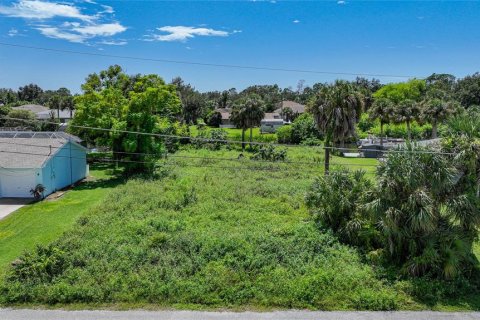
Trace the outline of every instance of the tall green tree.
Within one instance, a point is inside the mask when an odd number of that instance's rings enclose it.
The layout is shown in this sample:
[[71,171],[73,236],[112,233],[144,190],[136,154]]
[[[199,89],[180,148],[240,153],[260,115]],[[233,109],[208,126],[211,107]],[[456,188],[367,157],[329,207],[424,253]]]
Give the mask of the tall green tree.
[[432,125],[432,139],[437,138],[437,132],[438,124],[443,121],[447,119],[456,113],[459,109],[460,105],[455,101],[439,97],[439,95],[430,95],[420,103],[421,114],[420,116],[422,120],[430,122]]
[[250,142],[252,142],[253,136],[253,128],[259,125],[264,116],[263,102],[259,96],[255,94],[249,94],[248,96],[238,99],[235,103],[232,111],[231,118],[232,121],[237,127],[242,129],[242,150],[245,150],[245,131],[250,128]]
[[[126,174],[152,170],[156,158],[165,146],[164,141],[149,134],[152,133],[163,133],[167,126],[173,127],[181,111],[181,103],[174,85],[167,85],[162,78],[156,75],[140,75],[128,76],[113,66],[105,72],[100,72],[100,76],[90,75],[83,86],[84,94],[75,98],[76,106],[76,113],[70,130],[92,145],[109,147],[114,153],[115,159],[126,161]],[[103,128],[108,130],[94,130],[81,127],[90,127]],[[137,133],[126,133],[125,131],[139,132]],[[170,135],[176,132],[169,132]]]
[[472,106],[480,106],[480,74],[478,72],[474,74],[463,78],[458,80],[455,86],[455,95],[457,100],[461,103],[463,107],[468,108]]
[[420,119],[420,110],[419,103],[410,99],[406,99],[401,101],[395,106],[393,114],[393,122],[400,123],[406,123],[408,140],[411,140],[411,123],[416,120]]
[[383,130],[384,124],[388,124],[392,119],[393,114],[394,110],[394,105],[392,101],[386,98],[377,98],[373,103],[368,112],[371,119],[378,119],[380,122],[380,145],[383,146],[383,140],[384,132]]
[[332,146],[332,142],[339,142],[342,148],[346,139],[355,136],[355,126],[361,114],[364,104],[363,96],[356,90],[355,86],[348,82],[337,80],[334,84],[322,87],[308,104],[308,108],[314,115],[318,129],[325,135],[325,174],[329,174],[330,149]]
[[41,98],[43,92],[42,88],[35,84],[29,84],[19,88],[17,93],[18,95],[19,100],[26,101],[33,103],[37,102],[37,100]]

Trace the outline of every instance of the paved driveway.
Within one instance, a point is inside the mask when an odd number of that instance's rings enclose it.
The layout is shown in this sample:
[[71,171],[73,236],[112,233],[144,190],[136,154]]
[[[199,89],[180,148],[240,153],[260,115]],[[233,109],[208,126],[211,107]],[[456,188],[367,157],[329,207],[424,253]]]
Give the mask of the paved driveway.
[[73,311],[51,310],[22,310],[0,309],[0,319],[5,320],[118,320],[378,320],[382,319],[389,320],[449,320],[480,319],[480,313],[459,313],[437,312],[321,312],[299,311],[253,312],[209,312],[187,311]]
[[16,198],[0,198],[0,219],[2,219],[11,213],[22,207],[32,201],[32,199]]

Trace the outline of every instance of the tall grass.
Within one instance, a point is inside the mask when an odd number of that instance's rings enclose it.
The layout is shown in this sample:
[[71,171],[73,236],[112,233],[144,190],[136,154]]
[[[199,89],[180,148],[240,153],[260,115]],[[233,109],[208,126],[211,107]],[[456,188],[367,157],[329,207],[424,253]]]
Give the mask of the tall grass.
[[[237,307],[241,306],[290,308],[391,310],[405,305],[407,300],[405,295],[377,278],[373,269],[362,262],[357,251],[339,243],[329,232],[320,232],[306,210],[303,197],[314,175],[297,170],[285,172],[271,172],[192,167],[192,160],[175,160],[176,166],[165,171],[170,175],[160,180],[133,180],[117,188],[98,206],[79,220],[75,228],[50,245],[28,253],[17,260],[1,290],[0,299],[6,304],[28,302],[42,304],[71,303],[151,303],[164,306]],[[190,151],[182,154],[197,155],[199,151]],[[210,159],[209,165],[220,164]]]

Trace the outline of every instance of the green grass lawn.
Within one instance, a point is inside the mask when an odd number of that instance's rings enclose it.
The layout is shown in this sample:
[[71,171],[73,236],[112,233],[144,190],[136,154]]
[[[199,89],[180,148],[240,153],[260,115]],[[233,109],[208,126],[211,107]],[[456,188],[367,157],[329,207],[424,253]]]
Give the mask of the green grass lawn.
[[92,181],[85,182],[72,190],[68,191],[64,196],[59,199],[50,201],[44,201],[27,205],[6,217],[6,218],[0,221],[0,275],[2,275],[9,264],[26,250],[32,250],[36,245],[47,244],[56,239],[65,231],[71,228],[79,217],[87,212],[105,197],[109,189],[115,186],[118,181],[111,180],[113,179],[112,171],[104,168],[94,167],[90,171]]

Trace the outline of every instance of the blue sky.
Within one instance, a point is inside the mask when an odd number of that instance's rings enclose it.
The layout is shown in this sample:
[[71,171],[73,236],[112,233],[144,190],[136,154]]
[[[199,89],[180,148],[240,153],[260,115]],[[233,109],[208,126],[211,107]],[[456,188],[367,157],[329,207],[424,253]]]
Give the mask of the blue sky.
[[[452,1],[280,1],[106,1],[0,0],[0,42],[13,44],[116,55],[210,63],[338,72],[415,76],[422,77],[434,73],[450,73],[460,77],[480,70],[480,3]],[[232,69],[97,57],[47,52],[22,48],[0,46],[0,87],[16,88],[32,81],[47,89],[55,89],[64,85],[76,93],[87,74],[101,70],[112,64],[119,64],[129,73],[157,73],[169,82],[174,76],[180,76],[201,91],[227,89],[233,87],[240,89],[252,84],[278,84],[283,87],[294,86],[302,79],[308,84],[333,80],[337,78],[351,79],[355,76]],[[401,81],[405,79],[389,77],[378,77],[384,82]]]

